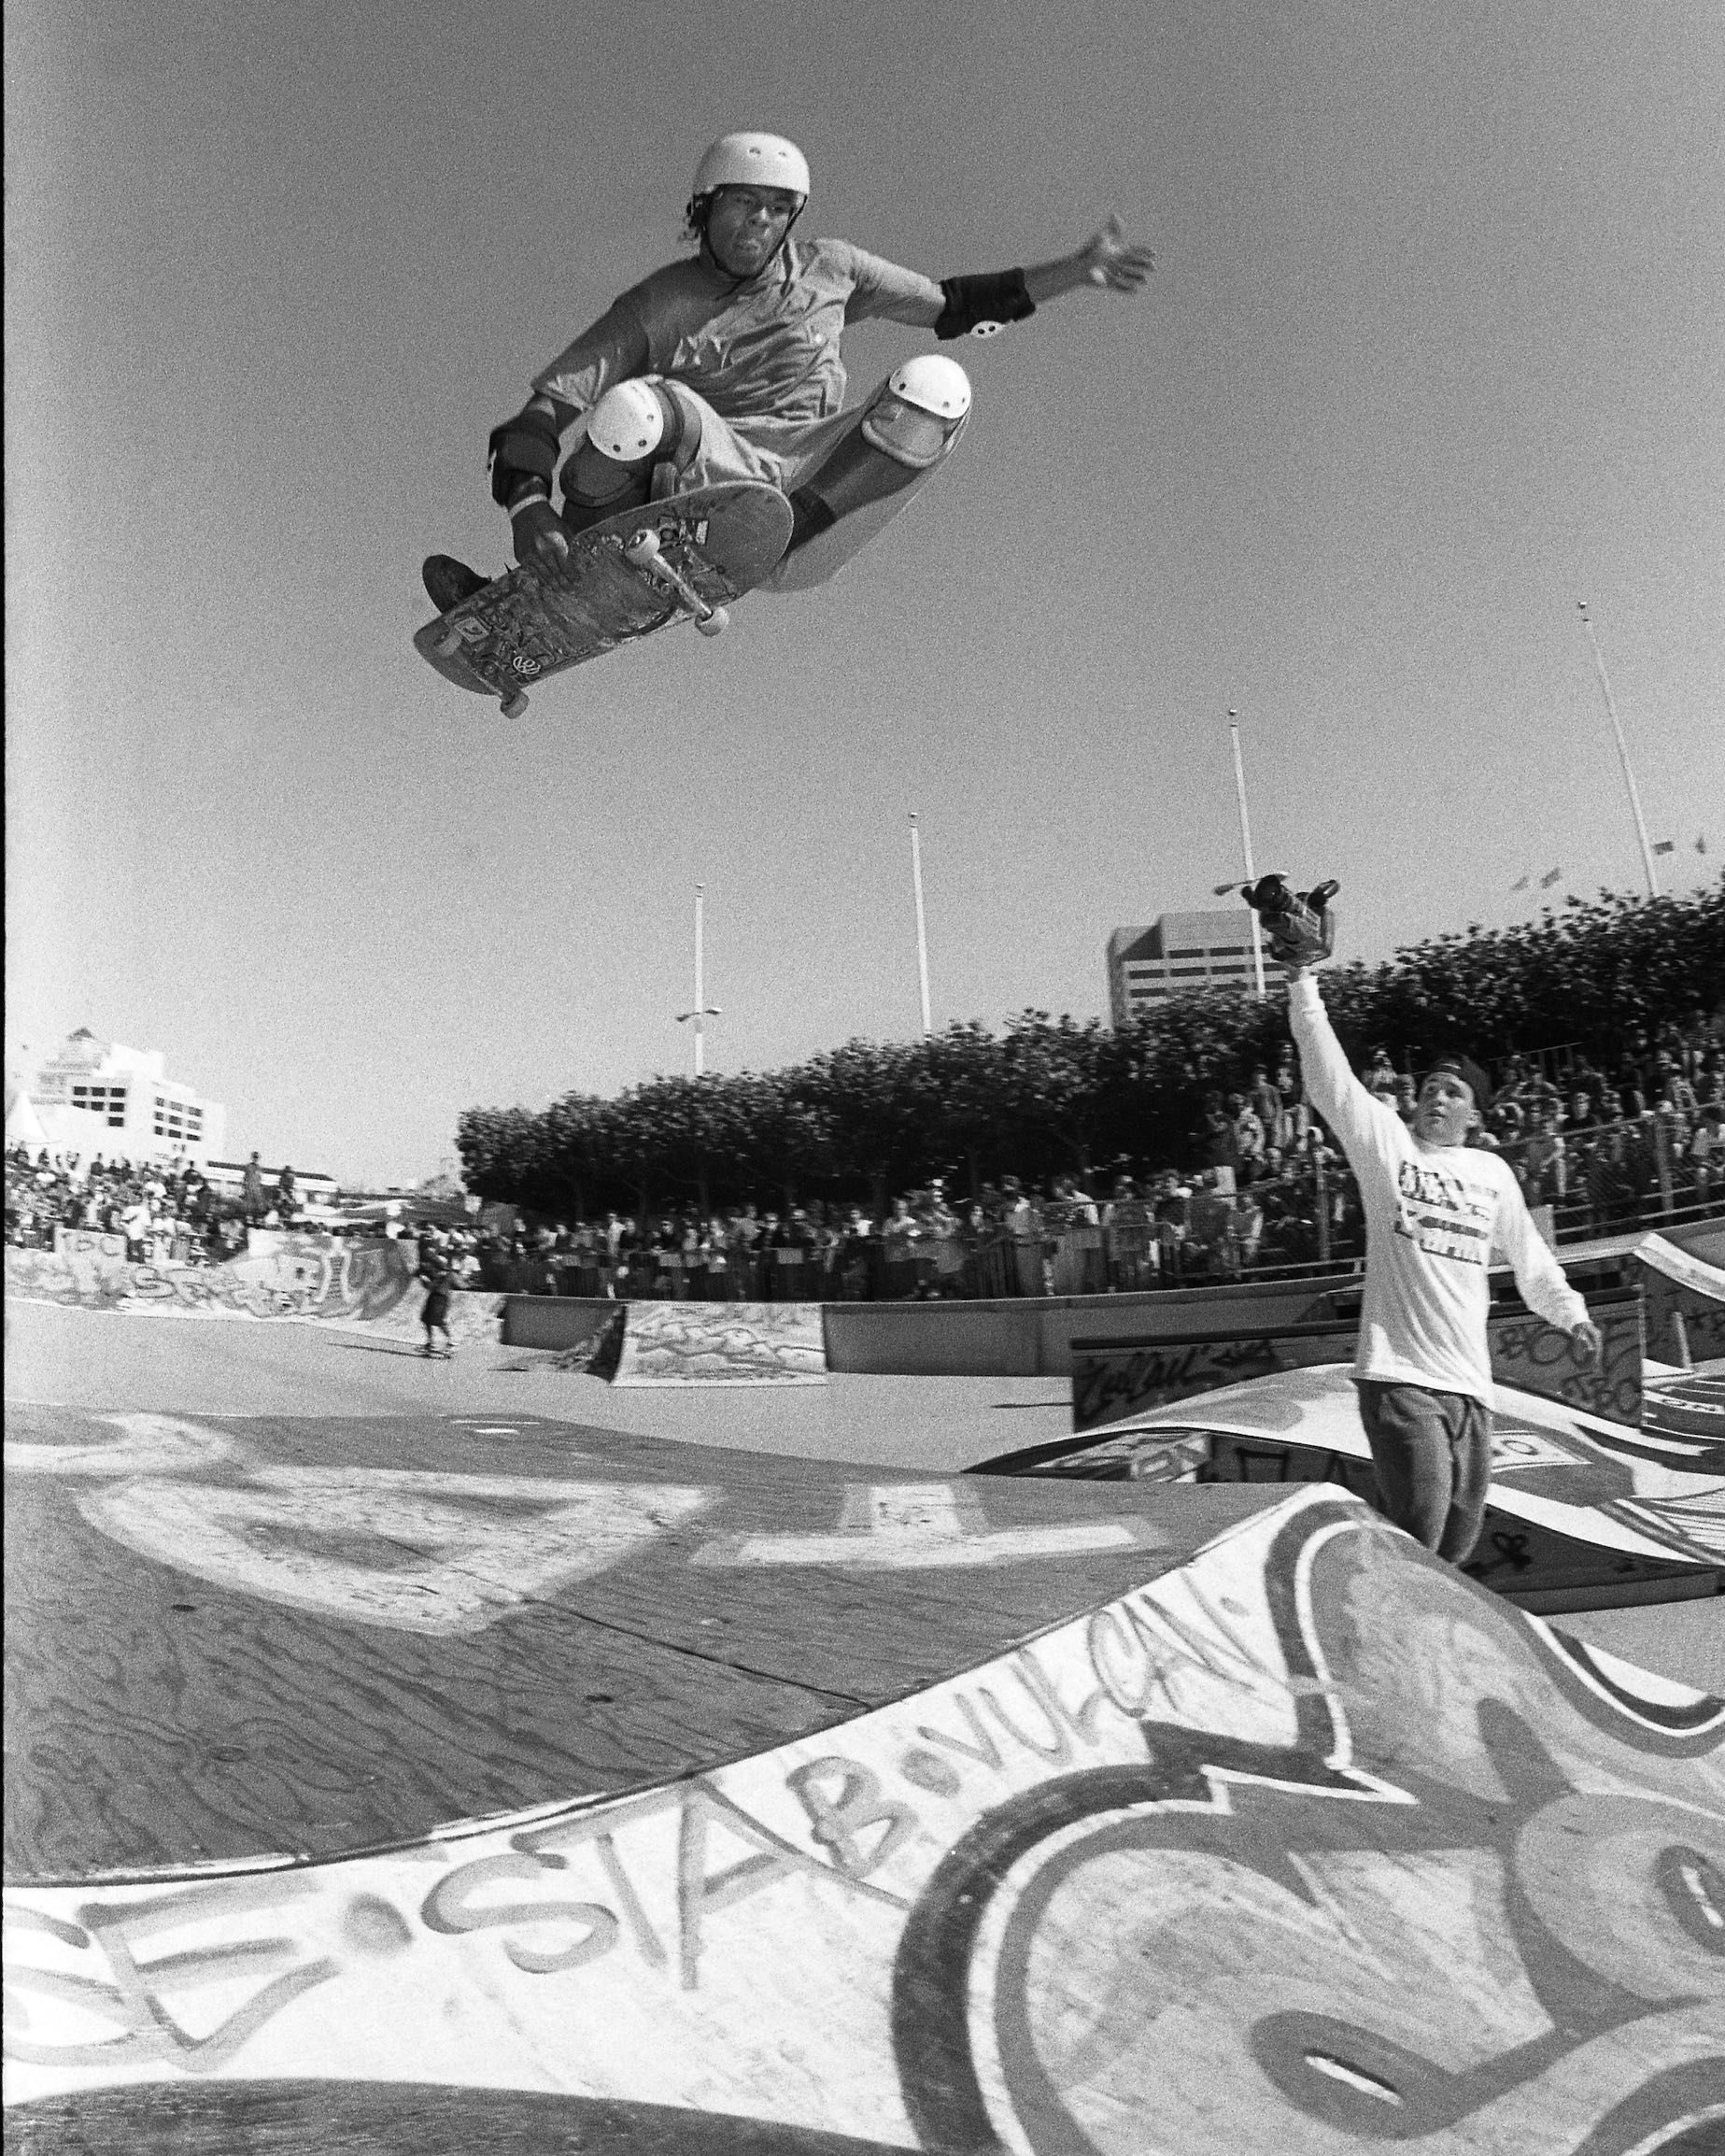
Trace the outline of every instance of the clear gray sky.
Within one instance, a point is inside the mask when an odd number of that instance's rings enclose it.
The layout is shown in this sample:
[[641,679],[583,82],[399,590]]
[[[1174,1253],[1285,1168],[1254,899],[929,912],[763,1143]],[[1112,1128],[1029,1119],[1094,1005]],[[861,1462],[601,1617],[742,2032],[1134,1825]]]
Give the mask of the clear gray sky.
[[[687,1067],[694,885],[706,885],[710,1066],[773,1068],[850,1037],[910,1035],[918,1014],[907,814],[922,817],[935,1019],[1101,1009],[1110,929],[1203,901],[1239,858],[1226,708],[1242,713],[1258,866],[1343,879],[1343,947],[1357,955],[1530,910],[1515,881],[1561,866],[1567,889],[1637,888],[1641,863],[1577,600],[1591,602],[1669,887],[1690,887],[1725,854],[1725,175],[1718,119],[1725,16],[1718,2],[1232,0],[590,6],[19,0],[7,9],[8,1059],[82,1025],[167,1055],[169,1071],[229,1104],[230,1146],[375,1180],[430,1172],[465,1104],[529,1104]],[[1146,297],[1075,293],[988,344],[966,343],[977,418],[937,484],[831,588],[744,602],[716,644],[680,630],[544,687],[519,724],[438,681],[410,649],[427,550],[504,565],[483,447],[542,362],[674,245],[695,157],[738,124],[790,133],[814,167],[808,225],[941,276],[1046,259],[1118,209],[1159,261]],[[870,324],[846,340],[854,397],[926,337]]]

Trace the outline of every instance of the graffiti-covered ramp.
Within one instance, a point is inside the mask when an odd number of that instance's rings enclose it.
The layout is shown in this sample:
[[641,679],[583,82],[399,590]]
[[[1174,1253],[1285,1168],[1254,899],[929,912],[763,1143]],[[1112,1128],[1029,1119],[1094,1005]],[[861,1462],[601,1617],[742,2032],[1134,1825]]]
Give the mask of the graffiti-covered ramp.
[[[606,1797],[543,1804],[367,1854],[179,1867],[169,1877],[20,1882],[7,1893],[10,2122],[21,2147],[734,2151],[954,2150],[1358,2151],[1394,2147],[1542,2156],[1707,2147],[1725,2116],[1725,1707],[1575,1647],[1435,1564],[1350,1496],[1316,1486],[1255,1497],[1223,1531],[1181,1546],[1167,1493],[1087,1492],[1119,1522],[1152,1530],[1130,1576],[1087,1598],[1068,1560],[1066,1612],[1028,1627],[1001,1600],[1015,1565],[934,1552],[935,1539],[1011,1533],[993,1513],[956,1522],[928,1482],[920,1513],[904,1490],[815,1533],[764,1521],[689,1553],[680,1578],[777,1579],[812,1680],[836,1647],[866,1667],[871,1615],[936,1577],[1018,1637],[870,1707],[855,1686],[821,1726]],[[374,1759],[429,1739],[443,1685],[411,1699],[374,1694]],[[872,1536],[923,1555],[903,1567],[861,1548]]]

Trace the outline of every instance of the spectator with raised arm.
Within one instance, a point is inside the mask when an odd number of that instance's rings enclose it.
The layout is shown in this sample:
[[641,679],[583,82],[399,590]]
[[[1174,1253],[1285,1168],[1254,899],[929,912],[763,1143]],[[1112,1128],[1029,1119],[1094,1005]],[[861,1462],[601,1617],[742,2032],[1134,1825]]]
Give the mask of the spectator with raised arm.
[[1469,1127],[1491,1104],[1485,1073],[1464,1054],[1439,1055],[1423,1077],[1411,1127],[1355,1077],[1327,1017],[1312,969],[1333,950],[1332,885],[1320,885],[1292,912],[1265,915],[1273,955],[1288,969],[1291,1022],[1312,1101],[1336,1137],[1358,1182],[1366,1231],[1366,1268],[1354,1376],[1384,1514],[1440,1556],[1460,1565],[1471,1552],[1481,1529],[1490,1479],[1492,1381],[1488,1339],[1489,1268],[1494,1248],[1503,1249],[1527,1303],[1591,1363],[1600,1355],[1600,1335],[1533,1224],[1520,1188],[1499,1156],[1464,1144]]

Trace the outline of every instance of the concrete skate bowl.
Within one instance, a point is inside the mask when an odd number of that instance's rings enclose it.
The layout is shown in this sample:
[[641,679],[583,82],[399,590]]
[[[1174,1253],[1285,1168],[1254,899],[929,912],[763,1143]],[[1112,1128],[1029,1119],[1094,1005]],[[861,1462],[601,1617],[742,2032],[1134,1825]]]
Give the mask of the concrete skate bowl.
[[33,1559],[16,1629],[7,1920],[9,2135],[18,2149],[780,2151],[1373,2150],[1589,2156],[1715,2146],[1725,2109],[1725,1705],[1586,1650],[1457,1578],[1335,1488],[1170,1490],[900,1476],[667,1445],[559,1424],[95,1418],[39,1409],[21,1417],[10,1497]]
[[[394,1241],[348,1243],[310,1236],[271,1235],[260,1249],[215,1266],[139,1263],[115,1254],[120,1239],[81,1231],[63,1233],[54,1251],[5,1250],[5,1280],[7,1300],[40,1302],[124,1315],[315,1324],[400,1339],[423,1337],[418,1315],[425,1295],[410,1254]],[[503,1297],[461,1291],[450,1297],[449,1330],[457,1341],[498,1339]]]

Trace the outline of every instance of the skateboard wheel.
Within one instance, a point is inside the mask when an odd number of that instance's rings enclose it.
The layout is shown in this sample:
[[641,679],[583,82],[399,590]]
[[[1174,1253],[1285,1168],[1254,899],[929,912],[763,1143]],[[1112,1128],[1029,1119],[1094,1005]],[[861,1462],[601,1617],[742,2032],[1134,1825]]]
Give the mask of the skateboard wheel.
[[515,719],[520,717],[528,708],[529,699],[525,691],[516,690],[502,700],[502,716],[507,719]]
[[711,609],[709,613],[697,618],[696,627],[700,633],[710,637],[719,635],[728,625],[729,617],[727,610],[721,606]]
[[632,564],[644,565],[657,560],[660,552],[660,543],[657,532],[649,527],[633,533],[626,542],[624,547],[625,556]]

